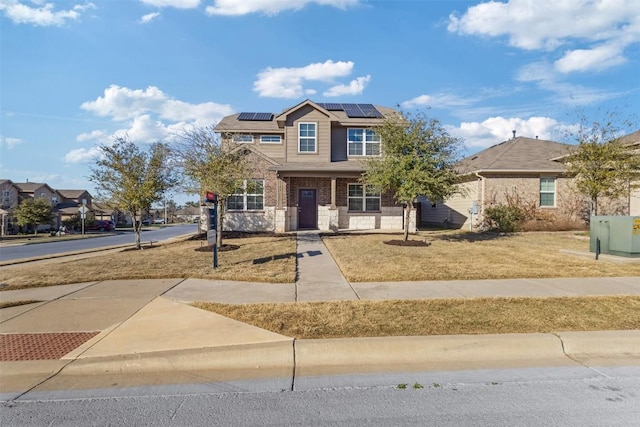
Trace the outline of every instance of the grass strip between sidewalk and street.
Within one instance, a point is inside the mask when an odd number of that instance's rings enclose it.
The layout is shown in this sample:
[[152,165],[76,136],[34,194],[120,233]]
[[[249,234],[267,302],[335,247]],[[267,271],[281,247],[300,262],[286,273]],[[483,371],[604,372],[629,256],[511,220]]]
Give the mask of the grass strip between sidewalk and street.
[[200,302],[194,306],[283,335],[300,339],[342,338],[365,337],[521,333],[544,333],[566,331],[587,331],[640,329],[640,296],[609,296],[605,297],[502,298],[374,301],[348,301],[305,303],[255,304],[236,305]]

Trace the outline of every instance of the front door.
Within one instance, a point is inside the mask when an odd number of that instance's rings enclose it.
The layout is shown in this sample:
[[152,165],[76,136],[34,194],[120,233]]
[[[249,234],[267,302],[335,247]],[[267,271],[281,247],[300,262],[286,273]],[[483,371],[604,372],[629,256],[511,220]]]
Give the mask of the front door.
[[313,229],[317,228],[317,216],[316,193],[316,189],[299,189],[298,198],[298,229]]

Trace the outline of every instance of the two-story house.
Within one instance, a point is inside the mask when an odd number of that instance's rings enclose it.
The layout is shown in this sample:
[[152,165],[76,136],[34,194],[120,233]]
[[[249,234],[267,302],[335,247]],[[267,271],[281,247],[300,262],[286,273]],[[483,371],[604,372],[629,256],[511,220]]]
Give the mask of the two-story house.
[[[403,229],[404,208],[396,203],[391,194],[380,194],[359,181],[364,169],[361,160],[369,156],[382,156],[380,139],[373,129],[384,121],[385,116],[396,113],[394,109],[366,104],[318,103],[306,100],[278,114],[245,112],[224,117],[215,128],[224,141],[242,146],[251,158],[253,169],[252,180],[254,185],[245,186],[249,191],[241,189],[227,200],[225,226],[228,230],[284,232],[305,229],[333,230],[344,229]],[[415,231],[415,217],[412,216],[409,229]]]

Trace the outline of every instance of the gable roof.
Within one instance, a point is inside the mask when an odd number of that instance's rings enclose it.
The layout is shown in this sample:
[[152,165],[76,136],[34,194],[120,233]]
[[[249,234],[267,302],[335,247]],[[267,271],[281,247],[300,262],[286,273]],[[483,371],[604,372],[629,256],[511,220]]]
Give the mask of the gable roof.
[[311,100],[307,99],[274,115],[270,120],[239,120],[241,113],[236,114],[224,117],[215,127],[214,130],[219,133],[231,132],[236,133],[246,132],[247,133],[284,133],[284,126],[287,116],[297,111],[302,108],[309,106],[324,114],[330,120],[345,126],[373,126],[381,124],[387,116],[398,112],[391,108],[376,105],[374,106],[384,117],[380,118],[368,117],[369,118],[357,117],[349,117],[344,110],[329,110]]
[[90,193],[86,190],[77,190],[67,189],[64,189],[56,191],[63,197],[67,199],[75,199],[80,197],[85,193],[89,195],[90,197]]
[[45,183],[26,182],[24,183],[14,183],[15,186],[19,189],[21,193],[33,193],[38,189],[44,186],[45,187],[52,193],[56,193],[56,191],[50,187],[50,186]]
[[457,169],[460,173],[489,172],[564,172],[565,167],[562,163],[552,160],[567,154],[575,146],[547,140],[535,139],[524,137],[517,137],[493,146],[468,157],[459,162]]

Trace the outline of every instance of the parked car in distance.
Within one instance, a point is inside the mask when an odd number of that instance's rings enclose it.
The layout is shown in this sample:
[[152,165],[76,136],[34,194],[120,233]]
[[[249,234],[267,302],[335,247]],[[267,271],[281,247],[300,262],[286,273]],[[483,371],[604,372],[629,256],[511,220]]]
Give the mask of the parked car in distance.
[[165,224],[165,219],[163,218],[156,218],[158,219],[154,219],[153,222],[155,224]]
[[116,227],[114,222],[110,220],[98,220],[91,224],[85,225],[85,230],[88,231],[97,230],[95,231],[104,232],[113,231],[117,228]]

